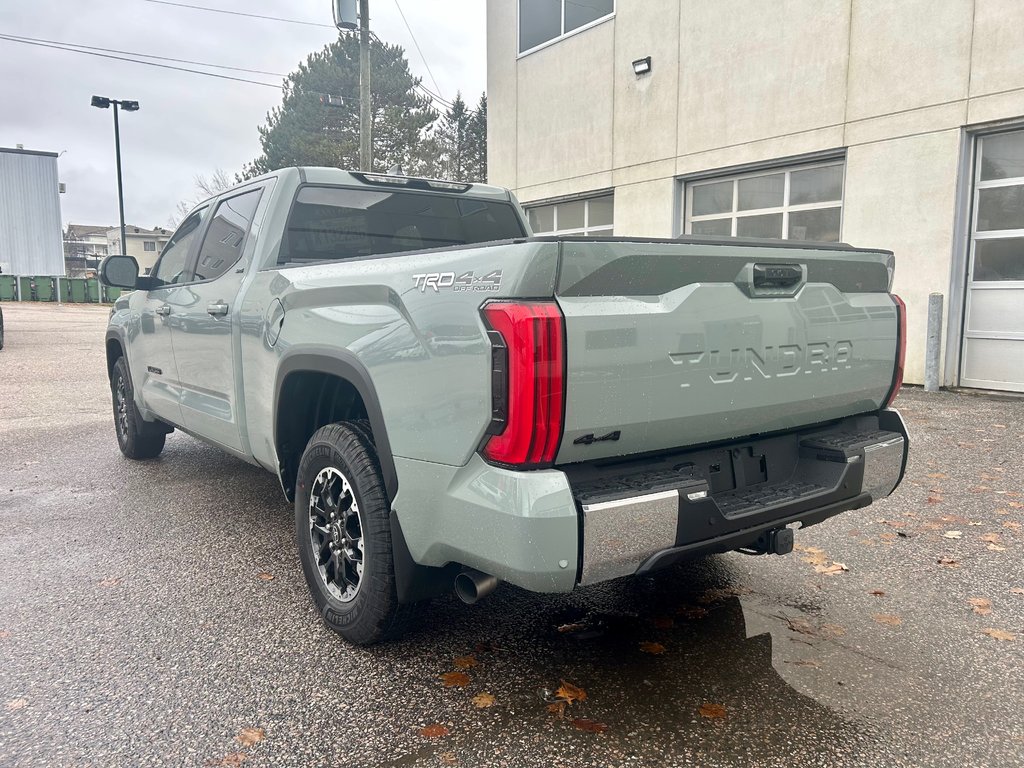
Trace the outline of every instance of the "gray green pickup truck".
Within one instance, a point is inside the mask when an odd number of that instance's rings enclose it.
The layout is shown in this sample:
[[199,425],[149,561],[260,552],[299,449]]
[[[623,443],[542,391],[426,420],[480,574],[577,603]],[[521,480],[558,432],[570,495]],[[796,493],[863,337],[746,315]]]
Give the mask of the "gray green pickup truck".
[[893,254],[830,244],[690,238],[670,240],[533,236],[513,195],[501,188],[318,168],[289,168],[254,179],[201,204],[179,226],[148,275],[128,256],[109,256],[100,269],[105,283],[133,290],[114,305],[105,339],[118,446],[129,459],[154,459],[170,432],[178,429],[276,474],[294,509],[299,560],[318,610],[327,624],[353,643],[371,643],[399,635],[424,600],[453,591],[469,604],[483,598],[501,581],[537,592],[562,593],[615,578],[649,573],[688,558],[730,550],[782,555],[792,550],[794,531],[883,498],[902,480],[909,442],[901,416],[890,407],[902,382],[906,310],[892,293]]

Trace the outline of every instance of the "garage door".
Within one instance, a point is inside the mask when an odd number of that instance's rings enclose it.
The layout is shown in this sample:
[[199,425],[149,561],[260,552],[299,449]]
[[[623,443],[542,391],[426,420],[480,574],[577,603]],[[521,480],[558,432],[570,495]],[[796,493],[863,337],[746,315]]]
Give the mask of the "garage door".
[[961,384],[965,386],[1017,391],[1024,391],[1024,130],[978,137],[971,241],[961,375]]

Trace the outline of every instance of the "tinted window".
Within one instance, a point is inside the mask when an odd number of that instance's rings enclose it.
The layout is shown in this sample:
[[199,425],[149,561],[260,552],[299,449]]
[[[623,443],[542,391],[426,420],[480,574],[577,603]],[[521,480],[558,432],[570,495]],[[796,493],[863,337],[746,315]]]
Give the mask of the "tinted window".
[[520,40],[519,51],[525,51],[558,37],[562,34],[562,7],[561,0],[520,0],[519,20],[520,24]]
[[365,189],[307,187],[300,190],[291,213],[278,264],[296,264],[485,242],[520,237],[525,234],[513,205],[438,194],[423,194]]
[[565,32],[571,31],[610,14],[614,11],[614,0],[565,0],[564,10],[565,16]]
[[164,248],[154,272],[153,276],[166,284],[186,282],[185,268],[191,245],[201,224],[207,209],[203,208],[194,212],[182,222]]
[[199,281],[212,280],[222,275],[239,260],[245,240],[253,219],[261,194],[261,189],[255,189],[221,201],[217,207],[204,239],[195,270],[195,279]]

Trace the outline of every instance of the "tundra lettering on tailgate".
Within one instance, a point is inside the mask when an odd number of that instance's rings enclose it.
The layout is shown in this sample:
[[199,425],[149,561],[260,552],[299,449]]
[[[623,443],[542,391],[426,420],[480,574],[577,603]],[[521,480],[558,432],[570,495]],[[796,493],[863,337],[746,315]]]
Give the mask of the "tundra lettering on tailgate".
[[[706,375],[713,384],[726,384],[738,381],[752,381],[755,376],[766,379],[798,375],[802,370],[804,374],[837,372],[852,369],[853,343],[848,340],[833,342],[811,342],[804,347],[796,344],[772,346],[756,349],[751,347],[674,353],[668,355],[673,363],[682,367],[688,378],[690,374]],[[680,384],[684,388],[691,386],[693,380]]]

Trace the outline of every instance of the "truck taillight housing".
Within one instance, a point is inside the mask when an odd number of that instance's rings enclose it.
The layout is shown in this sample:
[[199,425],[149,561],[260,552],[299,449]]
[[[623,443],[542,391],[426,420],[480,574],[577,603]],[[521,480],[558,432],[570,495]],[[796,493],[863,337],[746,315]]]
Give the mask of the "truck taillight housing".
[[889,408],[898,395],[903,382],[906,353],[907,325],[907,312],[905,303],[898,295],[890,294],[896,306],[898,322],[897,357],[892,385],[887,399],[883,408]]
[[493,301],[484,305],[481,310],[488,327],[492,346],[492,423],[481,452],[486,459],[495,463],[520,467],[551,466],[558,450],[563,428],[565,365],[564,320],[558,305],[552,301]]

